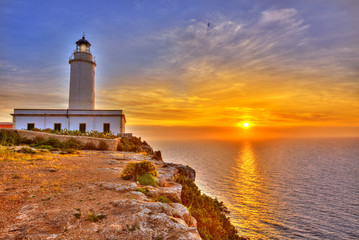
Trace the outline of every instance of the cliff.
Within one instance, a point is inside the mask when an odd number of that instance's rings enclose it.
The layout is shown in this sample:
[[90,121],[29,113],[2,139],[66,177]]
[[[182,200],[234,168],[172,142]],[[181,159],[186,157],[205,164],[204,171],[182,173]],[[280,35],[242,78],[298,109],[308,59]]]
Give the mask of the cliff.
[[[1,173],[3,177],[1,186],[0,201],[1,210],[0,219],[0,239],[18,239],[22,238],[39,239],[201,239],[196,228],[196,221],[189,213],[186,207],[180,204],[182,186],[174,181],[180,169],[185,169],[194,177],[194,170],[183,166],[152,160],[146,154],[103,151],[83,151],[77,154],[62,155],[51,153],[11,153],[2,146],[1,155]],[[148,160],[155,164],[159,174],[158,179],[159,187],[142,186],[136,182],[123,180],[119,177],[122,171],[129,162],[134,162],[141,160]],[[172,204],[154,200],[160,196],[172,200]]]
[[[89,140],[85,137],[65,138],[62,143],[51,136],[39,136],[37,132],[27,131],[6,131],[0,130],[0,145],[16,145],[30,139],[32,148],[25,146],[0,146],[0,176],[2,176],[0,188],[0,239],[158,239],[235,239],[239,239],[237,232],[226,216],[227,210],[222,203],[201,193],[194,183],[195,171],[190,167],[161,161],[161,152],[154,152],[150,146],[139,138],[119,139],[117,148],[136,151],[146,151],[141,153],[112,151],[104,151],[65,149],[70,146],[82,149]],[[134,163],[138,164],[145,160],[156,168],[157,183],[156,187],[142,185],[133,179],[125,180],[120,177],[123,170]],[[58,146],[62,149],[53,148]]]

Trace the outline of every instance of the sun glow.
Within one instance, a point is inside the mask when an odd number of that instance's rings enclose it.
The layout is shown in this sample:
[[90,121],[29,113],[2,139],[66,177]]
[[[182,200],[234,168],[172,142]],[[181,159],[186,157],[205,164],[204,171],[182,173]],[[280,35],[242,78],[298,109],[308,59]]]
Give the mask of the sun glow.
[[245,121],[242,125],[242,127],[246,128],[250,127],[250,124],[246,122]]

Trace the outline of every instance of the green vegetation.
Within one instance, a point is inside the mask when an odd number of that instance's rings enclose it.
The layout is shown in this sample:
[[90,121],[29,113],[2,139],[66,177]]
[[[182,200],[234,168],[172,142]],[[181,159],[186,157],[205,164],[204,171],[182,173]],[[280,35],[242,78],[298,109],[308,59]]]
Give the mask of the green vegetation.
[[117,149],[118,151],[137,152],[144,152],[150,155],[153,155],[153,159],[158,160],[162,160],[161,152],[159,151],[154,152],[150,145],[145,141],[142,141],[140,137],[135,137],[131,137],[121,138],[119,142],[118,141]]
[[81,212],[76,212],[72,214],[75,216],[78,220],[81,216]]
[[159,196],[156,200],[158,202],[166,203],[170,203],[171,201],[167,198],[163,196]]
[[98,214],[97,215],[94,211],[90,210],[88,211],[87,220],[93,222],[94,222],[102,220],[104,217],[105,219],[105,215],[100,213]]
[[147,161],[140,161],[142,162],[130,163],[129,163],[123,171],[121,175],[121,178],[128,180],[134,178],[135,181],[137,181],[139,177],[145,174],[150,174],[154,177],[157,177],[158,175],[156,168],[151,162]]
[[12,132],[0,131],[0,145],[7,146],[12,146],[21,144],[20,138],[19,134],[16,131]]
[[156,178],[151,174],[147,173],[138,177],[138,180],[141,185],[148,185],[150,186],[157,187],[157,185]]
[[85,132],[81,132],[78,130],[66,130],[68,129],[59,130],[59,131],[48,128],[44,129],[39,129],[35,128],[31,130],[34,131],[49,133],[61,135],[78,136],[84,136],[100,138],[111,139],[118,137],[112,133],[107,133],[95,131],[96,130]]
[[38,137],[34,139],[30,145],[32,147],[42,149],[47,149],[51,151],[58,150],[71,149],[75,149],[79,150],[84,148],[83,144],[78,140],[74,138],[70,138],[66,141],[64,142],[60,142],[60,141],[56,139],[52,139],[44,140],[44,138],[40,137]]
[[137,188],[137,191],[141,192],[146,195],[148,195],[149,191],[148,189],[142,188]]
[[[59,141],[58,139],[52,138],[45,140],[45,138],[41,136],[38,136],[33,139],[20,138],[20,137],[17,131],[13,131],[9,132],[0,130],[0,145],[6,146],[10,146],[26,144],[34,148],[41,149],[46,149],[50,151],[69,150],[83,150],[107,150],[108,146],[104,139],[100,141],[98,146],[96,147],[94,143],[91,142],[86,144],[82,144],[80,140],[79,140],[74,137],[72,137],[65,141]],[[22,149],[22,151],[29,150],[31,152],[23,152],[26,153],[35,153],[29,148],[27,149]]]
[[182,189],[181,198],[183,204],[188,208],[191,215],[196,218],[197,222],[197,228],[200,234],[202,239],[207,240],[215,240],[219,239],[224,240],[228,240],[247,239],[239,236],[237,231],[230,221],[226,214],[229,214],[229,212],[222,202],[207,196],[200,191],[194,182],[186,178],[181,174],[176,181],[182,185]]

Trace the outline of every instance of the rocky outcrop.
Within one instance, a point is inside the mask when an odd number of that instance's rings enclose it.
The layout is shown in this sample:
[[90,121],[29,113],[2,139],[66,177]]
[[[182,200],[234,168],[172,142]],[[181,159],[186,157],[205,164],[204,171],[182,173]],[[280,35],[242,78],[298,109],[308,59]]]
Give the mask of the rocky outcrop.
[[[131,240],[176,239],[201,239],[197,229],[197,221],[190,214],[187,208],[181,204],[181,196],[182,186],[174,181],[179,173],[183,173],[190,179],[194,179],[195,173],[193,169],[182,165],[170,164],[150,159],[145,154],[110,152],[85,151],[75,156],[64,156],[58,157],[52,153],[51,165],[47,165],[46,161],[36,169],[36,164],[40,164],[40,160],[36,156],[36,162],[29,162],[33,176],[28,176],[23,180],[44,177],[38,184],[31,187],[23,200],[17,200],[20,207],[14,212],[12,220],[6,221],[0,218],[0,239],[126,239]],[[131,180],[123,180],[118,176],[129,162],[136,162],[144,159],[151,161],[156,167],[159,174],[158,179],[159,187],[143,186]],[[50,189],[56,181],[64,177],[63,183],[54,186],[54,192]],[[160,202],[159,198],[172,200],[168,203]],[[16,191],[17,186],[7,187]],[[4,194],[11,194],[11,190],[6,190]],[[63,185],[63,190],[56,188]],[[9,173],[11,165],[7,165]],[[57,171],[49,171],[50,167]],[[24,174],[18,173],[21,178]],[[2,227],[1,223],[6,223]]]
[[169,204],[157,202],[146,202],[135,200],[122,200],[112,202],[112,206],[107,210],[111,212],[110,214],[116,218],[116,221],[112,224],[101,229],[100,234],[106,239],[128,239],[130,240],[145,239],[201,239],[196,228],[196,221],[189,214],[188,210],[183,205],[174,203],[173,204]]

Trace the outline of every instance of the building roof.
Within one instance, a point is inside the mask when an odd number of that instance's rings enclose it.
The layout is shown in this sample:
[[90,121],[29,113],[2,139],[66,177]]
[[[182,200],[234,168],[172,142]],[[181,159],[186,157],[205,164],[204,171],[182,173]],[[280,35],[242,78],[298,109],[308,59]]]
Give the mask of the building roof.
[[85,36],[83,36],[82,39],[79,40],[75,43],[78,45],[85,44],[91,46],[91,45],[85,38]]

